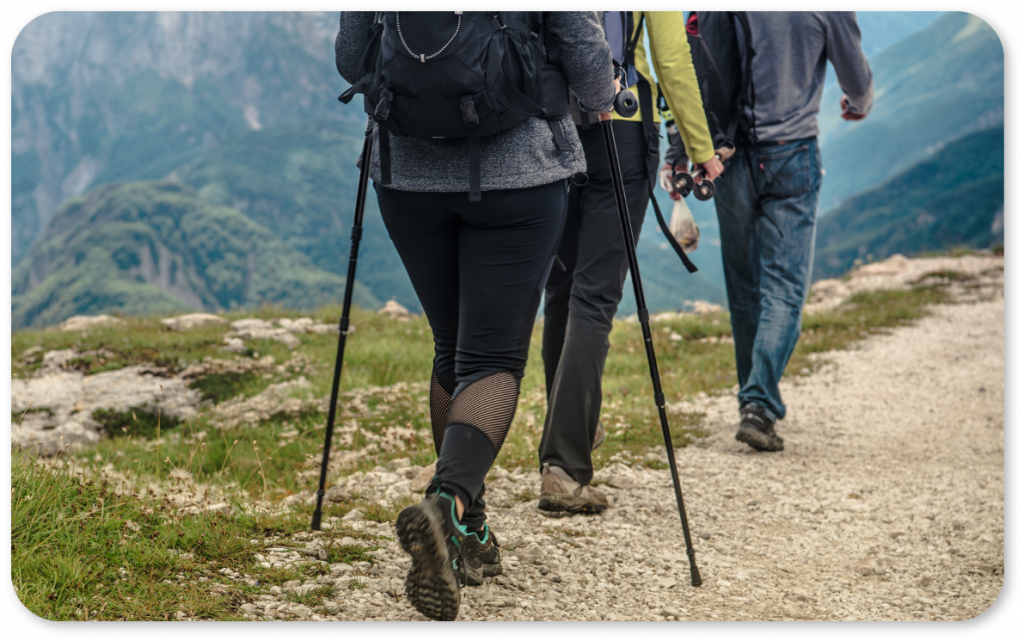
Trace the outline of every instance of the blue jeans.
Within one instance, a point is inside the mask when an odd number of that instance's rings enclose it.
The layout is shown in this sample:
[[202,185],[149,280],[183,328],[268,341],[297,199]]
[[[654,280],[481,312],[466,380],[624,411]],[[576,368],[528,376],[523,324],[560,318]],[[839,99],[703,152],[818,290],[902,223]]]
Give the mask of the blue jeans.
[[775,419],[782,419],[787,411],[777,386],[800,335],[802,308],[808,289],[813,258],[817,203],[822,180],[822,163],[816,137],[782,143],[772,142],[740,147],[726,163],[726,170],[716,182],[715,202],[720,226],[721,244],[740,389],[738,396],[740,408],[750,403],[762,407]]

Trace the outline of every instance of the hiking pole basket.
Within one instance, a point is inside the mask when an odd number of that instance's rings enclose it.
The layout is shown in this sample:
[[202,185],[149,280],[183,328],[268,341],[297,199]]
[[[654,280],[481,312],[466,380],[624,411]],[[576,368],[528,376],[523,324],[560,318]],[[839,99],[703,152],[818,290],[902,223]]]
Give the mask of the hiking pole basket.
[[311,530],[321,530],[321,510],[325,489],[330,449],[337,409],[340,380],[347,334],[349,330],[349,318],[353,294],[359,245],[363,231],[362,227],[368,183],[368,177],[373,145],[373,129],[367,132],[363,145],[355,209],[351,238],[351,245],[348,268],[346,279],[342,313],[339,323],[339,337],[328,416],[318,490],[316,496],[316,505],[312,519]]
[[612,125],[611,112],[602,114],[600,118],[620,222],[637,308],[637,315],[642,328],[653,387],[655,401],[659,414],[679,513],[681,520],[689,563],[692,586],[697,587],[703,583],[697,565],[683,499],[665,407],[664,395],[661,386],[649,323],[649,313],[646,307],[639,271],[634,241]]

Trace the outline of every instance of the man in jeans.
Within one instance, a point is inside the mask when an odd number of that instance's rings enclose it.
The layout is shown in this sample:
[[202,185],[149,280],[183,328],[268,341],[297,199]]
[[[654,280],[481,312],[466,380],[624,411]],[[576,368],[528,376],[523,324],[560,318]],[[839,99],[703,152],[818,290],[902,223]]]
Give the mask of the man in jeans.
[[783,439],[776,434],[773,424],[787,414],[777,386],[800,335],[802,310],[811,277],[818,197],[824,173],[817,141],[819,111],[827,60],[832,63],[844,94],[840,106],[844,121],[860,120],[870,112],[873,90],[872,74],[860,44],[860,33],[854,12],[748,12],[753,50],[752,72],[754,109],[745,109],[754,127],[745,143],[739,143],[716,187],[715,198],[740,389],[738,395],[741,419],[736,439],[760,451],[782,451]]

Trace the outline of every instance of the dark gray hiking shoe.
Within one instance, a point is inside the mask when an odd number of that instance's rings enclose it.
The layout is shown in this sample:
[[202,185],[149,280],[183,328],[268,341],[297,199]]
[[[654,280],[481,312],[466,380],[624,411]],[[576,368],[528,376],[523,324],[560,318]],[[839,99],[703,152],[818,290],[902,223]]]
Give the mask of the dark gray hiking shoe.
[[469,571],[469,560],[464,553],[468,533],[455,517],[455,501],[444,492],[426,497],[420,504],[403,509],[396,522],[396,532],[403,550],[412,556],[412,563],[406,578],[405,591],[415,609],[430,619],[451,621],[457,618],[461,601],[460,586],[466,584]]
[[588,485],[582,485],[574,481],[571,476],[560,467],[544,464],[542,468],[542,489],[538,505],[539,510],[551,512],[560,512],[592,514],[597,514],[608,508],[609,504],[607,497],[603,493]]
[[482,585],[485,577],[493,577],[502,574],[502,570],[498,540],[486,523],[480,532],[471,532],[467,535],[463,554],[467,559],[467,585]]
[[755,405],[746,405],[741,410],[741,420],[739,429],[735,436],[736,440],[746,443],[758,451],[780,451],[784,449],[783,439],[777,435],[774,429],[774,423],[763,408]]

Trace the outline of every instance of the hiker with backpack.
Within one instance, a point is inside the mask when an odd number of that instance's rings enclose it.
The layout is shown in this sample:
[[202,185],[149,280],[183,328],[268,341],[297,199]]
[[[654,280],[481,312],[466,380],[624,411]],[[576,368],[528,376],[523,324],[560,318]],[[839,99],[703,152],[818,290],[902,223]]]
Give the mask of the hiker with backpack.
[[[773,426],[787,414],[778,385],[800,334],[802,309],[810,283],[818,196],[825,172],[817,140],[817,115],[825,82],[826,63],[831,61],[844,94],[839,104],[844,121],[864,119],[872,107],[873,81],[868,61],[860,46],[860,35],[855,12],[694,12],[686,24],[716,148],[726,158],[727,171],[716,183],[715,203],[720,227],[721,245],[738,374],[740,421],[735,438],[759,451],[780,451],[785,445]],[[670,164],[685,164],[686,154],[677,141],[667,156]]]
[[[621,298],[628,265],[606,151],[596,115],[573,110],[576,129],[586,154],[587,174],[570,187],[567,218],[556,261],[546,284],[542,349],[548,404],[539,454],[542,481],[538,509],[555,512],[598,513],[609,507],[606,495],[589,485],[593,475],[591,452],[604,438],[600,417],[603,374],[612,322]],[[723,167],[714,155],[681,12],[600,12],[614,60],[624,69],[626,83],[638,97],[639,111],[629,119],[614,113],[612,124],[634,236],[638,239],[658,165],[660,119],[657,108],[658,89],[652,69],[677,123],[690,158],[706,169],[708,180],[716,179]],[[652,51],[649,62],[643,36],[647,33]]]
[[412,559],[405,590],[415,608],[431,619],[454,620],[459,612],[461,583],[481,583],[483,577],[501,573],[500,552],[484,513],[484,479],[499,452],[513,418],[540,295],[555,259],[568,201],[569,177],[587,170],[584,150],[567,109],[570,90],[583,114],[609,111],[616,93],[611,56],[597,13],[589,12],[342,12],[336,44],[337,70],[354,86],[340,97],[345,102],[362,93],[371,133],[369,167],[383,220],[405,266],[434,334],[435,354],[430,386],[430,415],[437,458],[436,474],[422,503],[402,510],[395,525],[400,543]]

